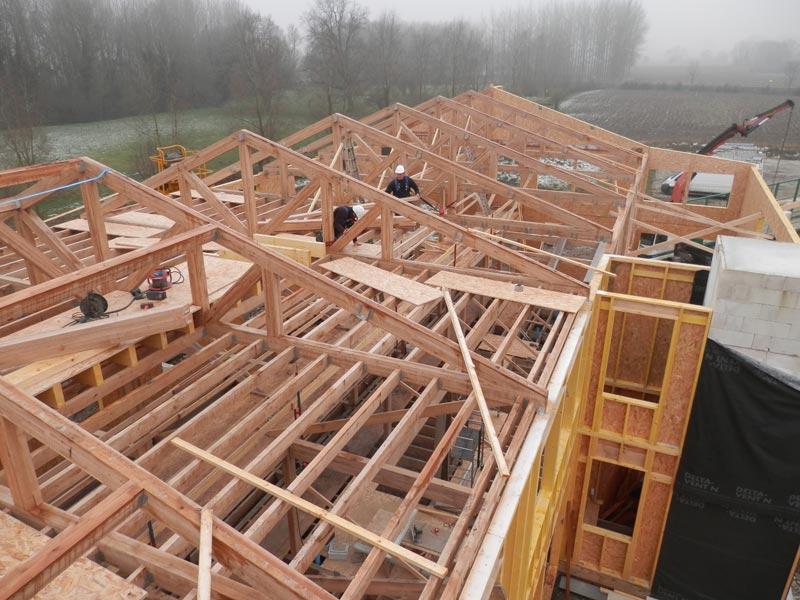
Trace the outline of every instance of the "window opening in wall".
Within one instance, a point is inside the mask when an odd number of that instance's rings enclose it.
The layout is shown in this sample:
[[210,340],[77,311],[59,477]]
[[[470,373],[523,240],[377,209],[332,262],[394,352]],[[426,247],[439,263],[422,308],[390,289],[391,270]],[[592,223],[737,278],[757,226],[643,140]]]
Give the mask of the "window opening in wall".
[[584,514],[584,523],[626,535],[632,535],[637,515],[644,477],[644,472],[639,470],[594,459],[591,467],[588,492]]

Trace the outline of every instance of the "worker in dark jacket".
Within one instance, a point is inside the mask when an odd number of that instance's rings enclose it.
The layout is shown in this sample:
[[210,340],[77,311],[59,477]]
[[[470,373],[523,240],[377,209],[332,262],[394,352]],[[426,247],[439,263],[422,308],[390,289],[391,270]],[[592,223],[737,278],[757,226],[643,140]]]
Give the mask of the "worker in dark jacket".
[[333,222],[335,239],[339,239],[344,233],[348,229],[354,225],[358,218],[357,214],[353,207],[343,205],[335,208],[333,214]]
[[403,165],[398,165],[395,170],[395,177],[388,185],[384,191],[398,198],[407,198],[411,196],[413,191],[414,194],[419,194],[419,188],[415,181],[410,177],[405,174],[405,170]]

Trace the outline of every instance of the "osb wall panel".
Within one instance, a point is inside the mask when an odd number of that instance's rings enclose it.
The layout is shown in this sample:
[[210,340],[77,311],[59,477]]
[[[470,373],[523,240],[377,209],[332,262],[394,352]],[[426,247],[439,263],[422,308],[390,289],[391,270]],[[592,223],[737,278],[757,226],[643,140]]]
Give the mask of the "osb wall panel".
[[610,571],[621,577],[624,567],[628,548],[628,544],[614,538],[606,537],[600,563],[601,570]]
[[693,282],[689,281],[684,281],[668,280],[665,287],[665,291],[663,299],[670,300],[677,302],[688,303],[691,297]]
[[657,319],[649,316],[630,314],[617,314],[615,319],[624,322],[624,328],[619,339],[621,350],[616,355],[617,359],[614,370],[608,374],[613,378],[636,383],[643,386],[648,380],[647,372],[651,361],[651,348],[657,325]]
[[674,354],[672,372],[669,378],[668,388],[662,399],[664,405],[657,438],[658,442],[677,446],[681,445],[690,407],[693,397],[693,392],[699,366],[700,356],[704,348],[706,336],[706,327],[701,325],[683,323],[678,334],[677,350]]
[[603,537],[592,532],[584,531],[581,544],[578,560],[588,567],[596,569],[599,568],[603,544]]
[[667,319],[659,319],[655,334],[655,340],[653,346],[653,352],[647,382],[650,387],[661,388],[664,377],[667,357],[673,333],[674,321]]
[[631,560],[630,576],[641,580],[649,585],[652,579],[656,557],[660,545],[660,541],[671,493],[671,485],[648,478],[643,498],[639,508],[639,517],[637,521]]
[[589,375],[589,382],[586,389],[586,398],[583,421],[586,426],[591,426],[593,421],[595,401],[600,383],[600,377],[603,349],[603,341],[607,332],[608,310],[602,309],[598,309],[596,313],[595,322],[595,330],[593,333],[593,345],[591,352]]

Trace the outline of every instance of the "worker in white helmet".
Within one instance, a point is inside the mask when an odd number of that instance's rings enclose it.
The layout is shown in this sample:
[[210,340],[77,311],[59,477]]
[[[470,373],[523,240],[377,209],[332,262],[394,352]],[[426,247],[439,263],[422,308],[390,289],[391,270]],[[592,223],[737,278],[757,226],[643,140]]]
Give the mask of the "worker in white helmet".
[[388,185],[384,191],[398,198],[407,198],[414,194],[419,195],[419,188],[415,181],[410,177],[405,174],[405,169],[403,165],[398,165],[395,170],[395,177]]

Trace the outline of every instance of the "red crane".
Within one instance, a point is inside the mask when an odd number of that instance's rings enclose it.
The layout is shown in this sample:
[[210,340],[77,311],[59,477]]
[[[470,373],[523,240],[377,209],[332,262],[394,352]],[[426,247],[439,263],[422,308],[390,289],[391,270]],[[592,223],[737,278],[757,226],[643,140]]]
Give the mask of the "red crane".
[[[785,110],[794,108],[795,104],[793,100],[788,99],[779,105],[745,120],[740,124],[734,123],[700,149],[697,153],[704,155],[712,155],[721,145],[738,134],[745,138],[751,133],[776,115]],[[662,190],[671,187],[671,202],[682,202],[687,182],[686,172],[682,172],[666,180],[662,186]],[[692,173],[688,179],[689,183],[697,173]]]

